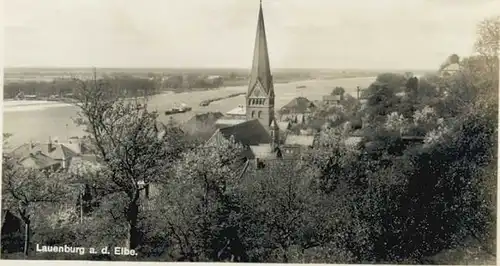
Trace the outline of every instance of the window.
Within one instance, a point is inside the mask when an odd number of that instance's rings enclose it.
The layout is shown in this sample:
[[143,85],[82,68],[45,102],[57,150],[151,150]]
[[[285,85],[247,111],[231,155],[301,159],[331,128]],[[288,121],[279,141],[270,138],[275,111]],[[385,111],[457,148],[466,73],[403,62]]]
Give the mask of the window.
[[258,118],[261,118],[262,111],[259,111],[258,114]]
[[253,119],[255,116],[255,111],[252,111],[251,116]]

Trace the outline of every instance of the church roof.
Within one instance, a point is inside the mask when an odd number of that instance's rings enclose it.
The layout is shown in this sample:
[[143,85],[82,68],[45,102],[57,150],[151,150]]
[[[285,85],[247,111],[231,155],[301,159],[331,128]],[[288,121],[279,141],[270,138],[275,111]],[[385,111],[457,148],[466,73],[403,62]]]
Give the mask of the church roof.
[[256,84],[260,81],[265,92],[270,96],[274,96],[274,93],[268,53],[267,41],[263,13],[261,3],[259,11],[257,29],[254,50],[253,62],[250,77],[249,87],[248,91],[248,95],[250,95]]
[[232,126],[246,122],[246,120],[240,119],[220,119],[216,121],[216,127],[220,128],[225,127]]
[[271,143],[271,138],[269,134],[265,128],[261,124],[257,119],[251,120],[233,126],[222,128],[218,130],[224,137],[224,138],[229,139],[232,135],[236,141],[244,145],[255,145]]

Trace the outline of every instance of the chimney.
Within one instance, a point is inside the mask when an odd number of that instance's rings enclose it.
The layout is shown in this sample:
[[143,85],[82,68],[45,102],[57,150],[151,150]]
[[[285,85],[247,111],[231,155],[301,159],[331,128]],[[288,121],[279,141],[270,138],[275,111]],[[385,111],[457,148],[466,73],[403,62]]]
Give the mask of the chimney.
[[52,152],[53,148],[53,144],[50,136],[49,135],[48,147],[48,151],[49,153]]
[[78,143],[79,151],[80,154],[84,154],[85,152],[84,145],[82,140],[81,139]]

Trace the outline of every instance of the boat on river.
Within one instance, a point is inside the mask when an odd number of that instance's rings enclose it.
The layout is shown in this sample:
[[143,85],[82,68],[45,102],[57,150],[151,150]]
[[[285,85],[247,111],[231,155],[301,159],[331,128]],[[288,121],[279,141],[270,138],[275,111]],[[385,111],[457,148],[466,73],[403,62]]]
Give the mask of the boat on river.
[[183,103],[179,106],[175,106],[172,108],[165,111],[165,115],[170,115],[179,113],[183,113],[188,112],[192,110],[192,108]]

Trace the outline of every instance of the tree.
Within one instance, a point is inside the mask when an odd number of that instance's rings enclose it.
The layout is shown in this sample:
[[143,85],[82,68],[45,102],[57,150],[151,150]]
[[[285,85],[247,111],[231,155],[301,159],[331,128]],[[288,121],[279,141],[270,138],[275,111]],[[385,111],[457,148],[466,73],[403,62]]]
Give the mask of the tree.
[[2,173],[2,208],[5,208],[18,215],[24,223],[25,227],[24,232],[24,254],[27,258],[30,248],[31,226],[36,212],[49,203],[55,203],[67,201],[71,191],[69,187],[65,185],[67,182],[62,174],[50,171],[41,171],[37,169],[25,169],[16,164],[15,159],[11,159],[5,155],[3,156]]
[[385,121],[386,116],[395,110],[399,101],[398,97],[396,97],[395,92],[390,86],[384,83],[376,82],[370,85],[366,92],[368,96],[367,103],[367,107],[362,111],[368,116],[372,123],[376,124],[379,122]]
[[479,23],[477,33],[478,37],[475,43],[475,48],[477,52],[483,56],[492,57],[498,57],[500,50],[500,16],[496,16],[485,19]]
[[[306,165],[298,160],[285,160],[266,161],[266,166],[261,169],[252,169],[244,178],[238,190],[242,195],[242,202],[243,218],[246,222],[241,230],[241,234],[248,251],[250,261],[285,262],[301,262],[295,258],[297,254],[302,254],[305,250],[321,246],[320,231],[316,226],[315,219],[318,213],[318,195],[311,187],[313,180],[313,176],[308,174]],[[293,170],[294,174],[290,176],[289,172]]]
[[476,51],[479,53],[480,57],[478,61],[475,65],[475,71],[471,71],[477,76],[482,76],[485,81],[484,87],[481,92],[481,99],[491,99],[493,103],[498,102],[498,89],[499,84],[498,77],[499,66],[500,38],[500,16],[495,16],[484,20],[478,25],[477,40],[475,44]]
[[92,149],[104,166],[102,175],[107,178],[106,189],[109,193],[116,193],[123,197],[116,198],[124,201],[121,206],[123,210],[122,216],[126,222],[128,228],[127,245],[131,250],[138,247],[140,239],[138,230],[139,200],[140,192],[146,187],[140,187],[138,183],[143,182],[147,185],[151,183],[160,181],[166,177],[164,173],[170,168],[172,163],[178,155],[180,139],[175,129],[165,127],[160,131],[157,121],[158,113],[147,111],[147,105],[142,105],[137,101],[120,98],[113,94],[109,84],[103,80],[98,80],[95,73],[93,79],[88,81],[77,80],[79,87],[77,93],[80,120],[80,124],[89,135]]
[[331,95],[343,95],[345,93],[345,89],[342,87],[335,87],[331,93]]
[[160,230],[169,233],[165,238],[170,244],[169,251],[174,260],[189,261],[245,261],[245,254],[238,236],[238,230],[243,226],[238,218],[240,212],[239,201],[235,189],[237,185],[239,176],[243,168],[243,161],[241,155],[243,151],[240,145],[231,140],[217,145],[203,145],[183,153],[182,158],[174,169],[174,177],[166,182],[161,190],[162,197],[158,199],[156,206],[164,206],[155,218],[157,222],[154,226],[160,226]]
[[400,91],[404,88],[407,81],[407,79],[405,75],[394,73],[382,73],[377,76],[376,81],[377,82],[385,84],[392,90],[395,92],[399,92]]

